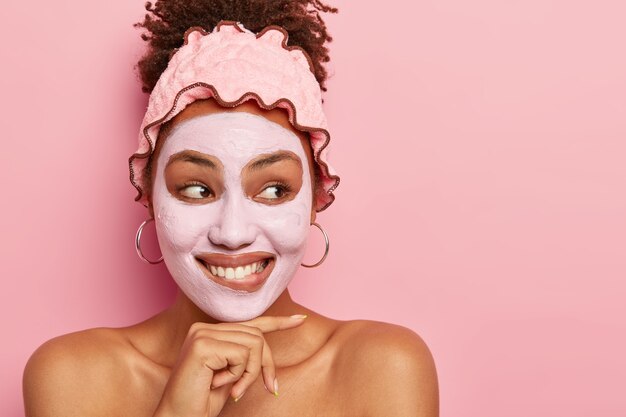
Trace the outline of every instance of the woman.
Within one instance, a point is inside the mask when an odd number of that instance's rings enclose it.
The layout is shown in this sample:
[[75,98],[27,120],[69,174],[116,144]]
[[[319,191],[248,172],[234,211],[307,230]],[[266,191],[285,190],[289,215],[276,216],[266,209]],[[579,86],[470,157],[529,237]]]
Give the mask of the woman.
[[310,226],[315,224],[316,213],[331,205],[339,179],[327,161],[328,132],[320,101],[326,74],[321,64],[329,59],[323,42],[330,40],[318,11],[337,11],[319,2],[204,1],[187,4],[179,0],[156,2],[141,25],[150,31],[151,49],[139,64],[145,91],[152,92],[141,130],[139,149],[130,159],[131,182],[140,191],[137,200],[147,205],[149,216],[137,232],[137,248],[141,258],[141,230],[149,220],[155,223],[163,261],[180,289],[172,307],[141,323],[125,328],[98,328],[66,335],[45,343],[32,356],[24,373],[24,393],[27,416],[50,416],[295,416],[438,416],[438,392],[434,362],[424,342],[413,332],[400,326],[368,321],[339,321],[324,317],[292,301],[287,286],[301,262]]

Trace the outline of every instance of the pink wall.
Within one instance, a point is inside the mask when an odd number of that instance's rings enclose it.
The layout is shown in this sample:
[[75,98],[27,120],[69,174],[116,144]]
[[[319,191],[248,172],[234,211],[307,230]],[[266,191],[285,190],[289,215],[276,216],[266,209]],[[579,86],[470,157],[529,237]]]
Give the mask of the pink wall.
[[[335,204],[318,218],[332,238],[331,255],[323,267],[302,273],[291,288],[297,300],[336,318],[367,318],[399,323],[418,331],[431,347],[439,369],[442,416],[626,416],[624,385],[626,378],[626,163],[626,71],[624,5],[622,1],[527,0],[522,2],[442,0],[366,2],[341,0],[341,15],[327,18],[334,37],[332,78],[326,100],[334,141],[331,159],[343,178]],[[167,305],[174,291],[163,266],[146,266],[137,259],[133,246],[134,231],[147,214],[136,202],[128,180],[127,159],[133,150],[145,100],[131,69],[142,48],[138,32],[130,26],[142,16],[144,0],[107,2],[3,3],[0,50],[3,117],[0,156],[2,198],[0,272],[6,284],[1,296],[2,337],[0,415],[22,415],[20,376],[27,357],[41,342],[60,334],[95,326],[123,326],[142,320]],[[313,240],[310,260],[320,252],[322,243]]]

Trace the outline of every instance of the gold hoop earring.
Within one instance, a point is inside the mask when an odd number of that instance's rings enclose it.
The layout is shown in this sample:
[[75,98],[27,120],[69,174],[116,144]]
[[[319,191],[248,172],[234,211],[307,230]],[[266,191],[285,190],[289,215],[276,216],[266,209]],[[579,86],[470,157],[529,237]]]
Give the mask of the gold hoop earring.
[[310,265],[309,265],[302,263],[301,264],[303,267],[310,268],[316,267],[323,263],[327,256],[329,252],[329,240],[328,236],[321,226],[318,223],[314,222],[310,225],[316,226],[322,233],[324,237],[325,241],[325,252],[323,256],[317,263]]
[[145,262],[151,264],[157,264],[163,261],[163,255],[157,261],[152,261],[146,258],[143,254],[140,245],[141,236],[145,225],[154,220],[153,218],[149,218],[143,222],[139,227],[137,231],[135,241],[135,245],[136,251],[139,257]]

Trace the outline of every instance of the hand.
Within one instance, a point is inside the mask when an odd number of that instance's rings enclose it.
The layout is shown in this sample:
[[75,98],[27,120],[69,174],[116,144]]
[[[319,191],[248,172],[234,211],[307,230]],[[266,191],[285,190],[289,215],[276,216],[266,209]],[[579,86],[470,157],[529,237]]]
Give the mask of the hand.
[[198,322],[191,326],[181,349],[178,360],[172,371],[160,402],[155,413],[155,417],[177,416],[196,417],[213,417],[219,415],[229,395],[237,401],[261,373],[266,389],[273,394],[277,394],[275,367],[270,349],[264,338],[264,333],[296,327],[302,324],[307,316],[277,317],[266,316],[239,323],[225,323],[211,324]]

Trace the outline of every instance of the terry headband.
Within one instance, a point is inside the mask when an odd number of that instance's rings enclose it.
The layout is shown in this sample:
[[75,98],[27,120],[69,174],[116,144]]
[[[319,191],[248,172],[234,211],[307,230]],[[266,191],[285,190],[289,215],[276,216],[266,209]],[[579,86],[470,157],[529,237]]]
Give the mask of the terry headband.
[[147,207],[148,203],[144,185],[144,169],[152,153],[162,124],[170,120],[194,101],[212,98],[223,107],[234,107],[252,98],[264,109],[282,108],[287,110],[290,124],[296,129],[309,134],[314,160],[319,172],[315,194],[314,207],[318,212],[327,208],[335,199],[333,192],[339,183],[339,178],[328,162],[328,146],[330,138],[325,115],[322,108],[321,89],[314,75],[311,59],[301,47],[287,46],[288,34],[284,28],[277,26],[268,26],[256,35],[237,22],[220,21],[210,33],[199,27],[190,28],[185,32],[184,43],[173,55],[150,95],[147,110],[140,129],[138,150],[129,158],[130,181],[139,192],[135,199]]

